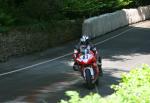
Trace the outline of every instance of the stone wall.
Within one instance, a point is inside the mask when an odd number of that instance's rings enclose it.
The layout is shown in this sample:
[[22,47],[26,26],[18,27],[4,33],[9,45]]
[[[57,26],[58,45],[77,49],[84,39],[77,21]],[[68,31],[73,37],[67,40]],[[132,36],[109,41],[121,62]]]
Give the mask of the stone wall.
[[80,37],[82,30],[82,22],[80,21],[76,21],[72,20],[74,21],[61,21],[57,23],[51,25],[47,25],[47,27],[43,28],[46,30],[38,30],[38,28],[37,27],[35,31],[34,29],[29,27],[27,28],[22,27],[16,28],[7,33],[1,33],[0,36],[0,62],[2,62],[6,61],[12,56],[21,56],[27,54],[44,50],[48,48],[53,47],[57,45],[61,45],[62,44],[70,41]]

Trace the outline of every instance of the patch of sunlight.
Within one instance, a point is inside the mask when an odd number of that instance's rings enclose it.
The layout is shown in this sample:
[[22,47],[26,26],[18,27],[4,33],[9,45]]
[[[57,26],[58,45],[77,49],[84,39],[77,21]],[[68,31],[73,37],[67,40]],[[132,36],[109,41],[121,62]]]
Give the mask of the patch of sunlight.
[[74,63],[74,61],[63,61],[61,62],[68,66],[71,66],[72,67]]
[[145,21],[147,22],[139,22],[141,23],[130,25],[133,27],[137,27],[143,29],[141,28],[146,28],[150,29],[150,21]]
[[40,93],[46,93],[57,92],[65,89],[69,87],[74,84],[75,84],[81,80],[79,77],[78,79],[71,81],[65,81],[59,82],[47,87],[44,87],[40,90],[37,91]]

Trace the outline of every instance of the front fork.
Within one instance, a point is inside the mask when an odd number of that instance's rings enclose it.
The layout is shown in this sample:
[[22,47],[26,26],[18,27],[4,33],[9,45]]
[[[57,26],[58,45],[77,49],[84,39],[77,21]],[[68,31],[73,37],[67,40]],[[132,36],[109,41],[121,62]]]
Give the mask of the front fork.
[[95,77],[94,75],[94,71],[93,68],[89,67],[89,68],[84,69],[83,74],[84,79],[86,80],[86,77],[85,70],[88,69],[90,70],[91,78],[93,81]]
[[87,79],[84,77],[86,77],[85,70],[88,69],[90,70],[91,78],[92,80],[96,80],[97,77],[98,79],[99,74],[99,70],[96,63],[94,64],[93,65],[93,66],[85,68],[81,73],[81,75],[85,78],[83,79]]

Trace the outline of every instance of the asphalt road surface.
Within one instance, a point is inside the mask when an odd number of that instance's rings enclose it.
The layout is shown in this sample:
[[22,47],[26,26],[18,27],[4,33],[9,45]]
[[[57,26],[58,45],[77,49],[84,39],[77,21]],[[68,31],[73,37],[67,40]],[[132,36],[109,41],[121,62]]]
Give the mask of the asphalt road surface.
[[79,92],[81,97],[82,97],[92,92],[98,93],[103,97],[110,95],[114,92],[110,87],[113,84],[117,84],[119,81],[123,72],[127,72],[131,69],[135,67],[139,67],[143,63],[150,64],[150,21],[146,21],[139,23],[126,27],[122,28],[103,36],[96,38],[92,41],[96,46],[102,57],[102,61],[104,74],[100,81],[100,85],[95,87],[93,90],[89,90],[85,87],[84,82],[79,73],[72,70],[72,62],[73,64],[72,56],[70,55],[73,50],[73,48],[76,43],[76,40],[71,43],[39,53],[34,54],[22,57],[12,58],[6,63],[0,63],[0,103],[56,103],[62,99],[67,99],[64,92],[68,90],[75,90]]

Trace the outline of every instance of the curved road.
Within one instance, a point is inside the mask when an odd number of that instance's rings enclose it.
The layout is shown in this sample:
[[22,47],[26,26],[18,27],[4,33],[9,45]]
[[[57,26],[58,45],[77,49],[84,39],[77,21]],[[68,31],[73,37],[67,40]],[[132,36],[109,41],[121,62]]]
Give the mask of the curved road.
[[101,78],[99,86],[92,90],[87,90],[84,85],[84,83],[79,73],[72,70],[72,59],[70,54],[72,49],[74,44],[75,46],[76,41],[73,42],[64,46],[48,50],[44,52],[22,57],[13,58],[9,61],[5,63],[0,63],[0,103],[54,103],[58,102],[61,98],[66,99],[64,92],[68,90],[75,90],[79,92],[82,97],[91,92],[98,93],[104,97],[112,94],[113,90],[109,87],[113,84],[117,84],[120,78],[122,72],[127,72],[134,67],[140,66],[140,64],[145,63],[150,64],[150,59],[149,61],[150,55],[150,21],[146,21],[139,23],[126,27],[117,30],[106,35],[100,37],[93,40],[93,43],[95,43],[98,50],[101,54],[103,59],[102,63],[103,63],[104,76]]

